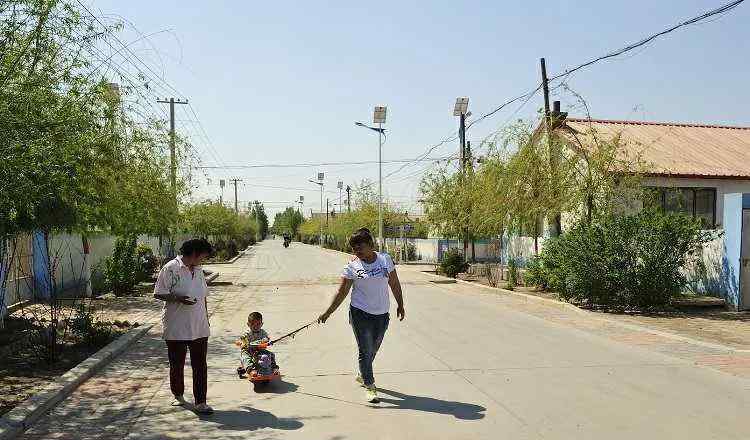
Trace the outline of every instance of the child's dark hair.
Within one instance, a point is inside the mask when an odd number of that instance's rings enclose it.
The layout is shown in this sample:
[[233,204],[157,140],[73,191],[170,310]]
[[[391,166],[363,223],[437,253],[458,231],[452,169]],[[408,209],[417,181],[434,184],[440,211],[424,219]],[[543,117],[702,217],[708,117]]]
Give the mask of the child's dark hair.
[[254,311],[255,312],[251,312],[248,316],[248,321],[255,320],[257,320],[262,321],[263,319],[262,315],[260,312]]
[[185,256],[192,256],[198,254],[202,254],[213,255],[213,247],[206,239],[202,238],[196,238],[185,241],[181,246],[179,251],[180,255]]
[[349,246],[353,248],[355,245],[362,244],[366,244],[374,248],[374,240],[368,228],[360,228],[351,235],[349,239]]

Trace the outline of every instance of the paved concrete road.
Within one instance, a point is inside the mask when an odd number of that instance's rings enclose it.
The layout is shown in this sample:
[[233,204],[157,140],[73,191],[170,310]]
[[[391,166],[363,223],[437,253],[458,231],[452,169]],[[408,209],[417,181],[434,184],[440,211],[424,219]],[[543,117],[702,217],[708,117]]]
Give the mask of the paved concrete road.
[[[617,341],[566,323],[574,312],[557,310],[546,319],[543,305],[529,304],[511,295],[498,295],[474,286],[433,284],[429,276],[401,266],[408,318],[403,323],[393,319],[376,363],[376,382],[381,390],[382,404],[364,404],[362,389],[354,385],[355,347],[344,305],[325,326],[316,326],[274,347],[285,379],[261,394],[254,392],[248,382],[236,379],[237,353],[231,341],[242,332],[248,311],[263,311],[267,331],[277,336],[314,319],[327,305],[347,256],[296,243],[284,250],[280,242],[268,241],[255,248],[254,254],[218,269],[236,285],[215,288],[210,299],[212,334],[209,344],[209,402],[217,411],[212,417],[199,417],[186,409],[169,407],[166,353],[157,333],[149,336],[83,386],[26,434],[26,438],[237,439],[259,438],[322,439],[668,439],[750,439],[748,417],[750,388],[748,380],[698,366],[688,361],[634,345],[631,340]],[[676,353],[703,349],[684,344],[675,347]],[[605,330],[607,324],[599,323],[588,328]]]

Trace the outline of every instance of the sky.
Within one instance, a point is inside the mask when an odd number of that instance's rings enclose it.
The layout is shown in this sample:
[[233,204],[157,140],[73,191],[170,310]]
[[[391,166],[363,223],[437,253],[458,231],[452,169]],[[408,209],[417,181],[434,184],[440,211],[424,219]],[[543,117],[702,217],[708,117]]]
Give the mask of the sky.
[[[195,115],[185,106],[177,106],[177,131],[191,138],[204,166],[378,161],[378,134],[354,125],[355,121],[371,122],[373,105],[388,105],[387,140],[383,147],[383,161],[416,158],[457,130],[458,122],[452,113],[455,97],[468,96],[474,119],[510,99],[534,89],[540,82],[539,59],[545,56],[549,77],[723,4],[729,0],[634,0],[405,2],[297,1],[274,2],[167,0],[85,0],[85,4],[105,20],[124,19],[126,25],[118,37],[156,73],[189,100]],[[620,57],[590,66],[569,77],[566,84],[586,101],[593,118],[708,123],[750,126],[750,92],[746,86],[750,63],[750,3],[743,4],[717,19],[683,28]],[[219,199],[219,180],[237,178],[240,206],[252,200],[262,200],[271,216],[304,196],[304,212],[321,209],[319,187],[307,181],[325,172],[325,196],[333,204],[339,201],[337,181],[353,186],[363,179],[378,180],[378,163],[293,168],[207,169],[192,178],[196,199]],[[432,162],[416,162],[384,179],[384,197],[405,211],[419,213],[419,178]],[[531,120],[544,102],[539,92],[522,107],[520,102],[471,127],[466,137],[475,145],[518,117]],[[573,93],[552,83],[553,95],[571,115],[585,115]],[[438,158],[458,154],[457,140],[436,147],[428,157]],[[384,163],[384,176],[399,170],[403,163]],[[226,187],[223,200],[233,202],[233,188]]]

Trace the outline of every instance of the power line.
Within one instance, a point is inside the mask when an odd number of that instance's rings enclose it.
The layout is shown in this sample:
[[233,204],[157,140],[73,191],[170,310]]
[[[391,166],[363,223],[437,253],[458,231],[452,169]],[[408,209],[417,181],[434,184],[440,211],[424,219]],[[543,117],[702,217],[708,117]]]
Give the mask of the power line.
[[713,16],[727,12],[744,2],[744,0],[736,0],[723,6],[709,11],[649,36],[615,51],[609,53],[598,57],[572,68],[566,70],[562,73],[550,78],[550,81],[558,79],[579,70],[594,64],[600,61],[615,57],[634,49],[649,43],[659,37],[672,32],[682,27],[694,24]]
[[[268,164],[248,165],[236,165],[214,166],[200,166],[195,168],[202,169],[243,169],[266,168],[299,168],[323,166],[357,165],[376,164],[380,162],[376,161],[353,161],[349,162],[344,161],[340,162],[329,162],[307,163]],[[427,162],[425,161],[434,162],[448,159],[452,156],[448,156],[444,157],[421,158],[411,159],[397,159],[384,161],[381,163],[396,163]]]
[[[549,78],[549,81],[557,80],[608,58],[612,58],[649,43],[659,37],[674,31],[685,26],[697,23],[713,16],[725,13],[741,4],[744,0],[736,0],[725,5],[684,21],[678,24],[643,39],[618,50],[598,57],[572,68],[566,70],[562,73]],[[477,119],[473,121],[466,127],[467,129],[476,124],[481,122],[497,113],[513,103],[522,100],[526,101],[519,107],[518,112],[542,87],[541,82],[537,87],[527,92],[508,100],[492,110],[482,115]],[[425,154],[428,154],[441,145],[449,141],[447,139],[429,148]],[[408,163],[390,174],[386,177],[397,173],[408,166]]]
[[[136,54],[115,35],[110,32],[106,25],[81,2],[81,0],[76,0],[79,5],[107,31],[108,35],[115,39],[123,48],[115,53],[115,55],[119,53],[124,49],[126,51],[150,72],[153,75],[149,75],[132,62],[130,62],[138,71],[138,73],[146,78],[154,79],[157,85],[162,84],[161,89],[165,87],[180,96],[185,96],[182,93],[164,79]],[[213,156],[213,160],[219,165],[223,164],[218,153],[214,147],[203,126],[193,106],[189,104],[189,108],[195,118],[195,121],[198,125],[206,141],[206,151]],[[109,42],[106,43],[115,50]],[[141,37],[138,41],[145,38]]]

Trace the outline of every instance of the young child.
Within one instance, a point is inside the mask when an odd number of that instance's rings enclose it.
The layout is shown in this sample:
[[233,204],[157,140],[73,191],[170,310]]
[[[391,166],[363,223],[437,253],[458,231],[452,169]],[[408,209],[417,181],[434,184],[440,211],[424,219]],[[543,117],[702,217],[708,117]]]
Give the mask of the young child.
[[268,343],[270,339],[266,331],[262,329],[263,323],[263,318],[260,312],[254,311],[248,315],[247,325],[249,329],[241,338],[241,351],[240,355],[241,361],[241,365],[237,370],[239,377],[243,378],[245,374],[254,369],[272,370],[277,367],[273,353],[267,350],[258,347],[259,344]]

